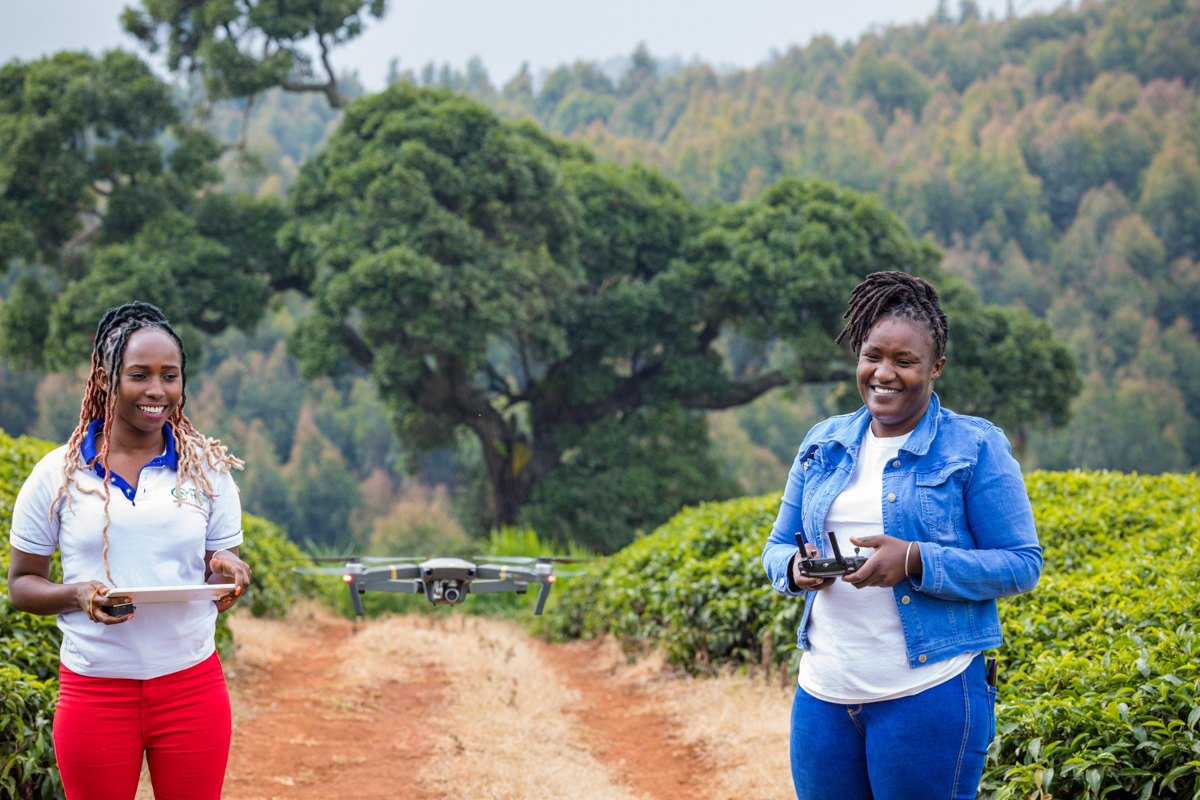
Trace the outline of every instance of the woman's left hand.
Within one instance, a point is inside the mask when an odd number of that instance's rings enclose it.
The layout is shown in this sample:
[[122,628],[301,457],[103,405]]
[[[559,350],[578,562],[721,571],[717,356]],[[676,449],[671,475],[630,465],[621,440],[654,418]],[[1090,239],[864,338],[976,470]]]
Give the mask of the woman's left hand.
[[225,579],[218,581],[224,583],[232,582],[236,584],[234,592],[214,601],[220,614],[234,606],[249,585],[252,572],[246,563],[241,560],[236,554],[228,550],[218,550],[212,554],[209,563],[212,577],[221,576]]
[[[911,542],[887,535],[877,535],[862,537],[851,537],[850,541],[854,546],[875,548],[875,552],[868,558],[865,565],[856,572],[843,576],[842,580],[858,588],[869,586],[892,587],[909,577],[917,578],[921,575],[919,543]],[[907,575],[905,561],[907,556],[909,562]]]

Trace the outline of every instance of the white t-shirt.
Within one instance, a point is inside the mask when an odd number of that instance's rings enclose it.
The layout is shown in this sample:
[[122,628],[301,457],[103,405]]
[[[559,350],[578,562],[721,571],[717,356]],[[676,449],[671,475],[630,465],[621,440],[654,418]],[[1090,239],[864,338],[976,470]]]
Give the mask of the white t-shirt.
[[[230,473],[206,470],[217,498],[207,498],[190,480],[182,486],[183,503],[176,505],[175,451],[168,434],[166,451],[142,470],[135,492],[111,483],[108,560],[114,581],[124,587],[204,584],[204,551],[229,548],[242,544],[241,511],[237,488]],[[214,649],[215,606],[211,600],[175,603],[138,604],[134,618],[119,625],[94,624],[83,610],[58,615],[57,624],[64,635],[60,655],[62,663],[75,673],[95,677],[146,680],[189,668],[210,657]],[[26,553],[47,556],[60,549],[65,583],[99,580],[108,585],[102,558],[104,514],[103,479],[94,469],[78,469],[74,477],[80,488],[70,484],[71,507],[63,496],[51,514],[50,507],[63,481],[64,445],[40,460],[20,490],[14,507],[11,546]]]
[[[911,696],[959,675],[969,665],[977,653],[965,653],[947,660],[914,668],[909,666],[904,637],[893,587],[855,587],[837,578],[828,588],[814,594],[808,626],[809,647],[800,661],[798,683],[810,695],[833,703],[857,703]],[[824,531],[836,533],[843,557],[855,554],[850,539],[883,534],[883,475],[886,463],[895,457],[910,435],[877,439],[867,427],[849,483],[833,501],[827,513]],[[864,547],[859,555],[870,556],[875,550]],[[832,554],[826,540],[825,553]]]

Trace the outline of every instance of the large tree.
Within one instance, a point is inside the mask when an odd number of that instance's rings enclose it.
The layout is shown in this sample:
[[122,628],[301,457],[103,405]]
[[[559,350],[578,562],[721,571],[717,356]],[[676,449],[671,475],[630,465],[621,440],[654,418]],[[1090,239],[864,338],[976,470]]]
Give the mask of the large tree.
[[274,238],[285,213],[280,203],[213,192],[220,145],[204,131],[183,125],[171,89],[134,55],[116,51],[98,57],[69,51],[27,63],[13,61],[0,68],[0,274],[18,264],[23,272],[0,309],[0,354],[28,366],[72,366],[89,356],[91,330],[105,309],[136,296],[160,304],[175,319],[195,331],[215,334],[231,324],[249,328],[257,322],[273,292],[295,284]]
[[[685,412],[734,407],[786,383],[839,380],[852,370],[844,352],[831,343],[851,288],[869,271],[891,269],[933,275],[940,256],[933,246],[913,239],[872,196],[819,182],[783,181],[754,201],[723,208],[696,209],[671,182],[649,169],[597,163],[587,150],[549,138],[528,123],[506,124],[477,103],[448,92],[397,84],[384,93],[355,102],[324,152],[306,164],[293,194],[294,219],[284,229],[294,272],[310,280],[315,310],[294,337],[293,346],[311,376],[356,367],[372,373],[408,444],[425,448],[448,442],[455,429],[468,428],[478,439],[492,492],[492,525],[516,523],[537,486],[567,462],[578,463],[579,431],[630,421],[629,430],[645,443],[647,411]],[[1033,337],[1048,350],[1062,349],[1040,328]],[[1073,372],[1069,358],[1051,368]],[[735,341],[740,358],[722,354]]]
[[[381,18],[386,10],[387,0],[176,0],[143,0],[137,8],[127,8],[121,18],[126,29],[154,51],[165,49],[170,68],[199,74],[211,100],[250,97],[275,86],[291,91],[315,91],[323,93],[331,107],[339,108],[347,104],[329,55],[333,48],[361,34],[366,15]],[[319,65],[314,65],[309,48],[319,51]]]

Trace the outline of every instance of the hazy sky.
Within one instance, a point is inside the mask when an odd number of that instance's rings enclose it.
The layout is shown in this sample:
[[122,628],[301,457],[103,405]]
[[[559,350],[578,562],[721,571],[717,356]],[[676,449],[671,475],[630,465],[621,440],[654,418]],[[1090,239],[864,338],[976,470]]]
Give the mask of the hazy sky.
[[[383,21],[370,21],[362,37],[334,51],[334,68],[356,70],[367,89],[381,89],[391,59],[399,57],[402,68],[418,69],[428,61],[447,62],[460,70],[471,56],[480,56],[495,85],[503,84],[527,60],[534,71],[577,60],[602,60],[631,53],[640,41],[657,57],[697,58],[715,65],[752,66],[766,60],[772,49],[785,50],[790,44],[806,44],[815,35],[829,33],[840,41],[856,38],[870,27],[927,19],[938,0],[842,0],[836,3],[801,0],[618,0],[580,2],[569,0],[443,0],[420,2],[393,0]],[[119,46],[135,50],[133,40],[121,32],[117,16],[130,0],[0,0],[0,63],[15,57],[26,60],[64,49],[86,49],[96,53]],[[1013,0],[1018,14],[1057,8],[1063,0]],[[984,13],[1005,14],[1006,0],[977,0]],[[948,0],[948,8],[957,12],[958,0]]]

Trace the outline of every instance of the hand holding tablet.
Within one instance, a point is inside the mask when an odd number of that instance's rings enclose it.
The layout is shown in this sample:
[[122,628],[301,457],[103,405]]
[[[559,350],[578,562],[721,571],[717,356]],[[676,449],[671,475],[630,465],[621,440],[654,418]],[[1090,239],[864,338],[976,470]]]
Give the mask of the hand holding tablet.
[[237,584],[230,583],[212,585],[204,584],[186,586],[123,588],[115,588],[108,592],[110,596],[128,597],[130,604],[201,601],[215,601],[234,592]]
[[141,603],[156,603],[206,601],[217,601],[226,596],[233,594],[237,584],[227,584],[211,585],[203,584],[190,586],[152,587],[130,588],[120,587],[109,592],[109,596],[129,598],[124,604],[105,610],[111,616],[123,616],[132,612],[135,605]]

